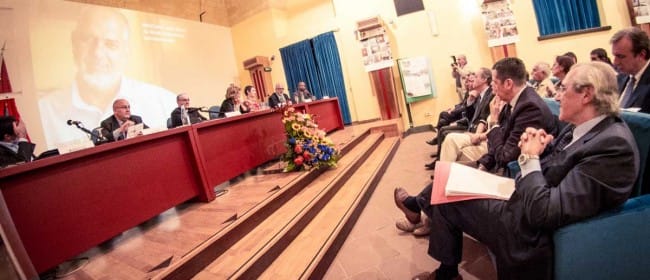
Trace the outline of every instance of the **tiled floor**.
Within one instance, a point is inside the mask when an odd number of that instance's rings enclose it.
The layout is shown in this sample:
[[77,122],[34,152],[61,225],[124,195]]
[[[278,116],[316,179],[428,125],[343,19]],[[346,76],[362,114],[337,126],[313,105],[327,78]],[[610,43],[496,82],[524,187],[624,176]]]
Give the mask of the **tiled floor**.
[[[395,221],[403,217],[400,211],[394,206],[393,197],[393,189],[398,186],[402,186],[412,194],[417,194],[430,179],[431,171],[425,171],[423,165],[432,159],[428,156],[434,151],[434,147],[424,143],[432,137],[434,133],[417,133],[404,138],[396,154],[360,217],[327,273],[325,279],[409,279],[413,276],[425,271],[432,271],[438,267],[439,263],[427,255],[428,238],[415,238],[413,235],[401,232],[395,228]],[[492,263],[485,247],[470,238],[466,237],[464,241],[464,256],[460,268],[463,279],[497,279]]]

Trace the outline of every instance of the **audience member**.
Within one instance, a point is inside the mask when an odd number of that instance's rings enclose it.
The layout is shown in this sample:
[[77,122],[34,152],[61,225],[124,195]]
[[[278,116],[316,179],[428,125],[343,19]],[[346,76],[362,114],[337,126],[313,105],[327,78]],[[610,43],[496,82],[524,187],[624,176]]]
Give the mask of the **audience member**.
[[42,123],[46,130],[45,135],[47,146],[51,147],[60,143],[87,137],[76,130],[69,127],[66,121],[70,119],[79,121],[87,125],[99,124],[106,116],[112,114],[111,103],[116,99],[126,99],[132,102],[133,108],[156,127],[164,127],[168,117],[167,112],[175,106],[173,100],[175,94],[158,86],[131,79],[124,74],[129,61],[130,37],[128,19],[116,9],[101,7],[90,7],[83,10],[71,35],[72,53],[77,70],[75,79],[68,87],[50,92],[43,93],[43,97],[38,100]]
[[646,33],[642,30],[636,27],[631,27],[619,31],[611,38],[612,48],[612,53],[614,57],[614,64],[617,70],[621,73],[618,77],[619,89],[621,93],[620,106],[627,109],[636,108],[645,113],[650,113],[650,72],[648,69],[650,54],[650,41]]
[[4,116],[0,118],[0,134],[2,138],[0,141],[0,168],[3,168],[9,165],[16,164],[22,162],[29,162],[33,160],[33,155],[35,144],[27,142],[27,130],[24,121],[18,121],[12,116]]
[[[489,171],[504,167],[511,161],[515,161],[520,152],[518,142],[522,133],[528,127],[544,129],[554,136],[557,132],[557,121],[546,104],[532,88],[526,86],[526,69],[523,61],[517,58],[504,58],[495,63],[492,72],[492,90],[496,96],[491,105],[487,132],[474,136],[470,142],[487,141],[487,150],[475,163],[480,170]],[[411,230],[420,226],[420,207],[416,201],[423,200],[430,201],[431,183],[416,197],[411,196],[402,188],[396,188],[394,194],[396,204],[405,213],[407,221],[398,221],[396,226],[403,230]],[[455,137],[467,139],[459,133],[450,133],[443,143],[441,151],[440,160],[449,161],[454,161],[467,145],[467,141],[456,141]],[[500,101],[505,102],[505,105],[499,105]],[[452,157],[446,153],[455,153]]]
[[219,117],[226,117],[226,113],[236,112],[243,113],[241,114],[250,112],[250,108],[244,108],[241,101],[238,87],[234,86],[229,86],[227,92],[229,97],[223,101],[220,108],[220,112]]
[[[439,133],[442,127],[448,126],[457,121],[461,120],[463,117],[463,113],[467,114],[467,104],[470,93],[473,88],[473,84],[475,79],[475,73],[469,72],[465,80],[465,86],[464,86],[467,90],[462,101],[454,106],[453,108],[448,108],[447,110],[440,112],[437,125],[433,128],[435,132]],[[437,135],[430,140],[425,142],[431,145],[437,145],[439,144]],[[467,117],[471,118],[472,116]]]
[[281,83],[277,83],[275,87],[275,91],[270,97],[269,95],[268,103],[270,108],[276,109],[287,105],[291,105],[291,100],[288,95],[284,92],[284,87]]
[[306,86],[305,82],[301,81],[300,81],[297,86],[297,90],[293,93],[292,98],[294,104],[302,103],[305,102],[309,102],[312,100],[313,96],[306,87]]
[[577,62],[577,57],[575,53],[570,51],[562,55],[565,56],[566,56],[571,58],[573,62],[573,64],[576,64]]
[[466,233],[487,246],[493,255],[499,279],[553,279],[553,234],[557,229],[593,216],[617,206],[624,202],[631,193],[639,168],[639,156],[633,136],[629,129],[618,116],[616,72],[608,65],[601,62],[591,62],[577,65],[569,73],[556,99],[560,102],[560,120],[570,123],[555,141],[553,136],[540,129],[528,127],[519,140],[521,175],[516,180],[515,191],[508,201],[492,199],[479,199],[430,206],[429,201],[420,201],[425,213],[432,219],[428,253],[441,264],[432,274],[426,273],[415,277],[419,279],[455,279],[458,275],[458,265],[462,259],[462,234]]
[[175,127],[182,126],[183,123],[181,111],[182,106],[186,110],[189,117],[190,124],[198,123],[202,121],[206,120],[206,118],[202,116],[197,108],[190,110],[190,98],[187,93],[182,93],[176,96],[176,100],[178,107],[174,109],[171,113],[171,120],[172,128]]
[[452,64],[452,77],[455,79],[457,92],[460,100],[462,100],[465,93],[469,91],[467,89],[465,86],[465,81],[468,75],[471,71],[467,65],[467,60],[465,54],[461,54],[456,57],[456,62]]
[[543,97],[553,97],[555,94],[555,87],[550,79],[551,70],[549,64],[544,62],[538,62],[533,68],[531,74],[532,79],[529,80],[529,85],[534,88],[539,95]]
[[599,61],[604,62],[610,65],[613,65],[611,59],[609,58],[607,53],[605,49],[601,48],[595,48],[597,49],[593,49],[590,53],[590,57],[591,61]]
[[562,85],[562,81],[571,68],[575,63],[574,63],[572,58],[567,56],[557,56],[551,70],[554,77],[557,79],[554,84],[556,91],[558,87]]
[[130,109],[131,107],[129,103],[126,99],[118,99],[113,102],[113,115],[102,121],[100,125],[104,138],[111,142],[126,139],[128,128],[137,124],[143,123],[143,128],[148,128],[147,124],[144,124],[141,117],[136,115],[132,115]]
[[[476,77],[474,78],[473,89],[477,93],[477,99],[471,106],[472,110],[474,111],[471,118],[466,126],[449,125],[444,127],[439,130],[436,139],[438,144],[438,151],[436,155],[440,156],[445,137],[450,133],[459,132],[467,132],[462,135],[478,134],[482,133],[487,129],[486,120],[490,111],[489,105],[493,97],[492,90],[490,86],[492,78],[492,73],[490,69],[482,67],[476,73]],[[433,162],[425,165],[428,171],[435,167],[435,159]]]
[[261,109],[260,104],[257,98],[257,93],[256,88],[250,85],[249,85],[244,88],[245,99],[242,104],[242,108],[246,111],[258,111]]

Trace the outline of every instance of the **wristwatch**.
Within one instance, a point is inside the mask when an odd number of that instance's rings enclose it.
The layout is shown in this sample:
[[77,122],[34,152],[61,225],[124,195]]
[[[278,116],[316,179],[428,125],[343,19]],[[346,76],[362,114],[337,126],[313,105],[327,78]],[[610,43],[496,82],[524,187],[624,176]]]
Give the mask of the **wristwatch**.
[[525,164],[531,159],[539,159],[539,157],[538,155],[534,155],[524,154],[523,153],[519,155],[518,160],[518,164],[521,166]]

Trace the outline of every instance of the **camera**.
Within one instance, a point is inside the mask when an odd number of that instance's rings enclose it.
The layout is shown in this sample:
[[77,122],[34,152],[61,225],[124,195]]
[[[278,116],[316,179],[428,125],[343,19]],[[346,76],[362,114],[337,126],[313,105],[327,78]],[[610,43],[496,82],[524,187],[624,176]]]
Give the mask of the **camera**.
[[456,67],[458,66],[456,57],[452,55],[451,57],[453,62],[451,65],[452,67]]

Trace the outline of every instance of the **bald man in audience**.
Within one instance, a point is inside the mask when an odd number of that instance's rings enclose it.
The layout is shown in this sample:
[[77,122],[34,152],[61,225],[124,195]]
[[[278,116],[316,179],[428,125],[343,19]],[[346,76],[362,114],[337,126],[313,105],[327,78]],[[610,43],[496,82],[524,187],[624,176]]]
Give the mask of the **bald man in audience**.
[[620,107],[635,111],[650,113],[650,70],[647,68],[650,60],[650,41],[646,33],[642,30],[636,27],[629,27],[614,34],[610,41],[612,44],[612,53],[614,57],[614,65],[621,73],[618,77],[618,83],[621,94],[620,100]]
[[570,123],[556,139],[545,130],[529,127],[521,135],[518,142],[521,152],[518,157],[521,173],[515,181],[515,191],[508,200],[480,199],[435,205],[428,208],[425,212],[432,220],[428,254],[441,263],[433,273],[418,274],[414,279],[459,279],[458,265],[462,260],[463,233],[467,234],[487,246],[493,255],[498,279],[553,279],[553,234],[557,229],[597,215],[620,205],[628,199],[639,171],[639,153],[631,131],[619,116],[617,83],[615,71],[607,64],[600,62],[590,62],[577,65],[569,72],[556,98],[560,104],[560,120]]
[[143,123],[143,128],[148,128],[148,126],[142,122],[142,118],[136,115],[132,115],[130,109],[130,105],[128,101],[124,99],[118,99],[113,102],[113,110],[114,114],[101,122],[100,126],[102,129],[102,135],[109,141],[126,140],[128,128],[137,124]]

